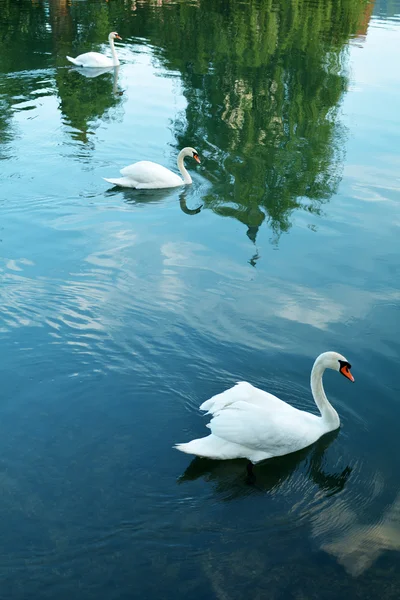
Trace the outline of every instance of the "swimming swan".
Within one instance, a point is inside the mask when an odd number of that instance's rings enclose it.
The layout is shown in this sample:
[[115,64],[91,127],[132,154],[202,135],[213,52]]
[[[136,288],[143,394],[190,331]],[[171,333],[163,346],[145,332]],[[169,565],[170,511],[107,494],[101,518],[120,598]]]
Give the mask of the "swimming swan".
[[128,188],[145,189],[156,189],[176,187],[185,184],[191,184],[192,180],[190,175],[184,165],[184,158],[190,156],[200,163],[200,159],[196,149],[189,147],[185,147],[180,152],[177,159],[177,164],[182,176],[181,178],[173,172],[161,165],[150,161],[142,161],[135,163],[123,168],[120,172],[124,177],[118,178],[102,178],[106,181],[115,185]]
[[120,64],[114,45],[114,39],[123,40],[116,32],[111,32],[108,37],[112,55],[112,59],[98,52],[90,52],[82,54],[74,58],[67,56],[65,57],[73,64],[80,67],[92,68],[105,67],[114,67]]
[[351,365],[343,356],[335,352],[325,352],[315,359],[311,374],[311,390],[321,416],[317,416],[295,408],[269,393],[254,387],[248,382],[239,382],[233,387],[209,399],[201,405],[200,409],[213,416],[208,426],[211,430],[211,434],[205,437],[174,445],[177,449],[185,453],[213,459],[227,459],[246,458],[254,464],[263,460],[297,451],[312,444],[325,434],[338,428],[340,424],[339,416],[326,397],[323,386],[322,377],[325,369],[329,368],[339,372],[353,382],[354,378],[350,371]]

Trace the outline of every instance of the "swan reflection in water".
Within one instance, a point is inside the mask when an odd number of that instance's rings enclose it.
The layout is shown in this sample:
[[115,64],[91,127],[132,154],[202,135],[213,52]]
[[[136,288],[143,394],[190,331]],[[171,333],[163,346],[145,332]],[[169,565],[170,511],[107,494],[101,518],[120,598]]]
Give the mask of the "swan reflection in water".
[[245,459],[229,460],[214,460],[195,457],[177,481],[182,483],[202,477],[208,481],[215,483],[215,490],[224,497],[224,500],[230,500],[247,495],[253,490],[264,493],[273,493],[298,470],[302,463],[308,458],[308,467],[304,475],[328,495],[333,495],[343,490],[351,472],[351,467],[347,466],[339,472],[330,474],[324,471],[322,463],[326,450],[338,435],[339,430],[335,430],[319,439],[316,443],[309,447],[297,452],[283,456],[269,459],[254,466],[253,477],[244,477],[244,471]]
[[[170,188],[150,190],[138,190],[126,188],[117,188],[113,187],[104,193],[107,196],[122,195],[125,202],[130,205],[138,205],[162,203],[170,198],[176,197],[176,188]],[[190,209],[187,204],[187,198],[188,194],[194,195],[186,186],[179,194],[179,204],[182,211],[183,212],[188,215],[195,215],[200,213],[204,205],[201,204]]]
[[[273,494],[293,477],[293,485],[289,488],[292,493],[301,492],[304,500],[296,504],[300,518],[307,518],[311,525],[311,536],[317,543],[321,550],[334,557],[347,573],[354,577],[358,577],[366,571],[387,551],[400,552],[400,493],[398,493],[393,502],[387,506],[379,518],[372,522],[362,518],[352,506],[353,502],[350,496],[339,494],[344,490],[353,468],[347,465],[343,470],[333,473],[326,472],[322,465],[326,450],[339,434],[339,430],[327,434],[312,446],[295,453],[268,460],[258,464],[254,469],[256,476],[255,482],[243,477],[245,460],[217,461],[195,457],[177,481],[183,483],[201,478],[214,484],[215,491],[223,501],[231,501],[254,493]],[[316,485],[323,494],[311,510],[304,485],[304,478]],[[303,463],[307,464],[307,468],[301,468]]]
[[[77,66],[70,69],[70,71],[79,73],[83,76],[87,78],[94,78],[106,73],[110,73],[110,72],[114,71],[114,67],[110,66],[111,67],[99,67],[95,68],[79,67]],[[115,70],[119,69],[115,66]]]
[[118,85],[118,76],[120,67],[119,65],[114,67],[113,66],[105,67],[91,67],[93,68],[75,66],[69,69],[70,72],[76,72],[85,78],[92,79],[108,73],[113,73],[113,88],[112,92],[114,96],[122,96],[124,92],[122,90],[118,90],[117,83]]

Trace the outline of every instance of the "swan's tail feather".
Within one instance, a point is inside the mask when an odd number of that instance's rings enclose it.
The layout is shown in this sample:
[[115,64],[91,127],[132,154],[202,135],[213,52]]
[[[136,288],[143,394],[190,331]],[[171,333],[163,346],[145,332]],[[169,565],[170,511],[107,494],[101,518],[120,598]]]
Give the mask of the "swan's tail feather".
[[212,434],[203,438],[195,439],[186,443],[179,443],[174,446],[176,449],[182,452],[195,455],[206,458],[217,459],[230,459],[234,458],[245,457],[248,451],[248,450],[238,444],[233,443],[222,439]]
[[67,59],[68,60],[75,65],[79,66],[79,63],[73,58],[67,55],[66,57]]
[[134,182],[130,179],[127,177],[123,177],[119,178],[103,178],[105,181],[114,185],[129,188],[135,188],[136,186]]

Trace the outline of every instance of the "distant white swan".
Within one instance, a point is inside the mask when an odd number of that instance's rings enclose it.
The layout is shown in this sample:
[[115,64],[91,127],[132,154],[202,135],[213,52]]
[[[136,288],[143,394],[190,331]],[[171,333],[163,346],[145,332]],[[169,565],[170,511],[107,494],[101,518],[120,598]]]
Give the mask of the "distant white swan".
[[295,408],[271,394],[257,388],[246,382],[239,382],[233,387],[205,401],[199,408],[212,415],[211,422],[207,425],[211,430],[211,435],[184,443],[176,444],[176,448],[183,452],[213,459],[224,459],[247,458],[254,464],[268,458],[284,455],[304,448],[315,442],[323,435],[338,428],[340,424],[339,416],[326,397],[322,382],[322,375],[327,367],[339,372],[351,381],[355,381],[350,371],[351,365],[343,356],[335,352],[327,352],[320,355],[315,361],[311,374],[311,388],[314,399],[322,416],[318,416]]
[[90,68],[109,67],[114,67],[120,64],[115,48],[114,43],[114,39],[123,40],[116,32],[111,32],[108,37],[112,55],[112,59],[98,52],[90,52],[82,54],[74,58],[67,56],[65,57],[76,66]]
[[191,184],[192,180],[190,175],[184,165],[184,157],[192,157],[200,164],[200,159],[196,149],[189,147],[185,147],[180,152],[177,159],[177,164],[182,177],[180,177],[170,170],[159,164],[149,161],[142,161],[135,163],[123,168],[120,172],[123,177],[119,178],[103,178],[108,182],[115,185],[127,188],[146,189],[156,189],[176,187],[185,184]]

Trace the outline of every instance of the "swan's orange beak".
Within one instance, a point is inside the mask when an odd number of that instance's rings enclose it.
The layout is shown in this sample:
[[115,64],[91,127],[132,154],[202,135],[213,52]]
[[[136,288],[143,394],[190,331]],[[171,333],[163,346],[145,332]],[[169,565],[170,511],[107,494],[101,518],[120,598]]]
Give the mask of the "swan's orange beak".
[[200,164],[201,162],[199,157],[198,154],[193,154],[193,158],[197,161],[196,162]]
[[117,36],[116,34],[115,39],[117,39],[122,41],[122,39],[118,34]]
[[353,376],[350,371],[347,365],[344,365],[340,370],[341,373],[352,382],[354,382],[355,381]]

